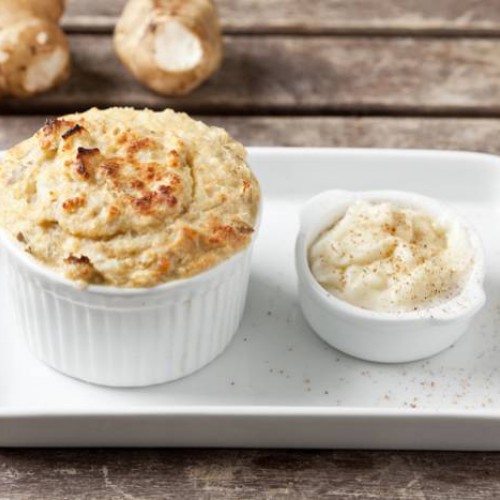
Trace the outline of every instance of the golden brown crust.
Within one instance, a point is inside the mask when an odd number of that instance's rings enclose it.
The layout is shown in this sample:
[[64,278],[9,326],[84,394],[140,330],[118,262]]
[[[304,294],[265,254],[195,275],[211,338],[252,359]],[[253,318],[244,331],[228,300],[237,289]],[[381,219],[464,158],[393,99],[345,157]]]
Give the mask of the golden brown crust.
[[256,220],[260,194],[256,179],[246,165],[244,148],[220,129],[212,128],[169,110],[159,113],[120,108],[93,110],[50,121],[33,137],[8,151],[0,169],[0,224],[13,235],[22,234],[25,245],[37,259],[72,278],[89,283],[101,283],[124,287],[153,286],[172,279],[187,277],[207,269],[246,247],[250,240]]

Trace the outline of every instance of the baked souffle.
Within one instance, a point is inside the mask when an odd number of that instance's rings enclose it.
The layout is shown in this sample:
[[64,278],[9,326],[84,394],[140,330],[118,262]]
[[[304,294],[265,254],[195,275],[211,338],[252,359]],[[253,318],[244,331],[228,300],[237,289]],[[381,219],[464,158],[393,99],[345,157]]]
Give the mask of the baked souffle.
[[260,195],[258,182],[247,165],[245,149],[222,129],[208,126],[183,114],[168,110],[157,112],[127,108],[112,108],[104,110],[95,109],[50,120],[32,137],[7,151],[0,162],[0,226],[39,262],[70,279],[84,285],[95,284],[122,287],[150,287],[170,281],[189,277],[205,271],[242,250],[249,244],[257,219]]

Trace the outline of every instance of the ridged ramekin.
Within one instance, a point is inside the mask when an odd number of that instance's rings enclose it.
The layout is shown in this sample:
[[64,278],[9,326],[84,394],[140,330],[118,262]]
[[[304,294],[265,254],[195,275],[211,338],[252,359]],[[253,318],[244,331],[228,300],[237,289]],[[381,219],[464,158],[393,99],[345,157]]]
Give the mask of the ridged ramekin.
[[[333,190],[319,194],[305,204],[301,213],[300,228],[296,244],[296,265],[299,281],[299,297],[302,310],[307,321],[316,333],[332,346],[355,357],[370,361],[395,363],[413,361],[431,356],[450,346],[464,334],[473,318],[485,304],[485,297],[483,285],[485,271],[484,266],[484,250],[477,234],[473,227],[443,204],[431,198],[413,193],[394,191],[379,191],[353,192]],[[318,283],[311,272],[308,260],[309,247],[321,233],[330,227],[344,215],[350,205],[359,200],[378,202],[392,202],[397,205],[415,209],[439,218],[458,222],[466,229],[474,252],[474,261],[467,281],[458,295],[438,305],[409,312],[377,312],[361,308],[335,297]]]
[[64,374],[92,383],[109,386],[133,387],[157,384],[181,378],[201,368],[219,355],[227,347],[237,330],[243,313],[249,279],[252,248],[256,233],[247,248],[211,269],[193,277],[145,289],[124,289],[102,286],[92,286],[82,289],[39,263],[22,249],[11,237],[0,231],[0,242],[4,248],[8,269],[8,279],[15,310],[29,348],[38,359]]

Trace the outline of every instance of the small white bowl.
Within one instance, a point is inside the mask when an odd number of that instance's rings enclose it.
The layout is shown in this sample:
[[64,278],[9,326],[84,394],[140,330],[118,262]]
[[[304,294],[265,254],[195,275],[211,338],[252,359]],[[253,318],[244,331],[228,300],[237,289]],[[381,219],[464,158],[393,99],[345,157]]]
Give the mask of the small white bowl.
[[249,278],[252,247],[258,228],[246,249],[211,269],[193,277],[163,284],[152,288],[130,289],[102,286],[92,286],[82,289],[37,261],[27,253],[8,235],[0,230],[0,244],[4,249],[9,271],[8,280],[15,309],[29,347],[36,357],[53,368],[67,375],[92,383],[109,386],[133,387],[157,384],[181,378],[203,367],[220,354],[227,347],[237,330],[243,313]]
[[[296,244],[296,266],[298,274],[300,303],[305,318],[316,333],[332,346],[348,354],[369,361],[394,363],[414,361],[434,355],[450,346],[465,333],[473,317],[485,304],[485,295],[483,287],[484,275],[484,252],[478,236],[473,228],[464,220],[436,200],[412,193],[393,191],[352,192],[332,190],[318,195],[312,199],[303,207],[300,218],[300,229]],[[321,233],[330,227],[345,214],[349,206],[359,200],[378,202],[389,201],[401,206],[417,209],[434,216],[445,217],[459,222],[467,230],[475,257],[469,278],[459,295],[439,305],[410,312],[393,313],[371,311],[350,304],[332,295],[317,282],[310,269],[308,259],[308,249]]]

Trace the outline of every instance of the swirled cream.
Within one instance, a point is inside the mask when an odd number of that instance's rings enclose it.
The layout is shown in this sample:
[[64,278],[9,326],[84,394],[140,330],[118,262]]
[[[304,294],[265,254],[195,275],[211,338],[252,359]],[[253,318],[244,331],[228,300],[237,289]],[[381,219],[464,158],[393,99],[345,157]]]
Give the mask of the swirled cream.
[[432,216],[413,209],[401,207],[389,202],[377,203],[359,201],[351,205],[343,217],[321,235],[311,246],[309,252],[309,264],[314,277],[331,294],[354,305],[370,310],[384,312],[403,312],[427,308],[451,299],[461,291],[471,271],[474,255],[467,230],[458,221]]

